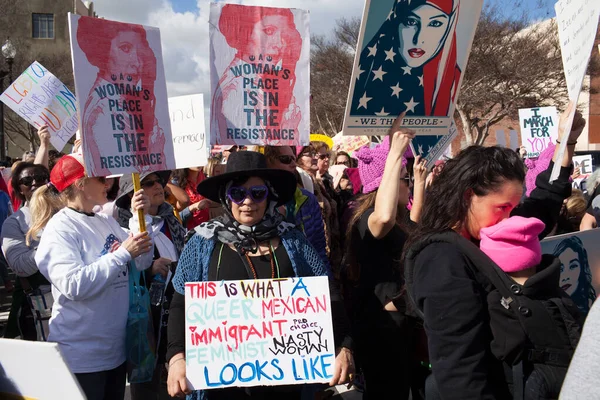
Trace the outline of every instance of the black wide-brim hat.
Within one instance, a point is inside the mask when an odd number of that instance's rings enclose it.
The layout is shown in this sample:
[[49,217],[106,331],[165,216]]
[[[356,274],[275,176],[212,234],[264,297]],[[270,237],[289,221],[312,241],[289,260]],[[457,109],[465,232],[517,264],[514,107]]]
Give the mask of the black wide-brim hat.
[[201,195],[215,202],[221,202],[220,196],[226,184],[234,179],[243,178],[258,177],[269,182],[276,193],[271,193],[276,199],[278,205],[283,205],[292,199],[297,187],[296,179],[293,173],[283,170],[267,168],[267,164],[265,156],[260,153],[252,151],[240,151],[230,154],[227,160],[226,169],[224,173],[204,180],[197,186],[197,192]]

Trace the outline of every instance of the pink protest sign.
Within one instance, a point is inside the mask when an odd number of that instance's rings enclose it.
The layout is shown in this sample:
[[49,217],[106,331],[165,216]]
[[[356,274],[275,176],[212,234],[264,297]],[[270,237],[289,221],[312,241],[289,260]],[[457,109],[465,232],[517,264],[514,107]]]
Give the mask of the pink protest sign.
[[303,10],[216,3],[212,3],[210,15],[211,73],[211,144],[226,145],[306,145],[309,141],[310,115],[309,61],[310,49],[309,22],[308,12]]
[[70,14],[70,29],[75,85],[79,108],[82,145],[87,174],[91,176],[104,176],[135,172],[169,170],[176,168],[171,131],[168,103],[159,29]]

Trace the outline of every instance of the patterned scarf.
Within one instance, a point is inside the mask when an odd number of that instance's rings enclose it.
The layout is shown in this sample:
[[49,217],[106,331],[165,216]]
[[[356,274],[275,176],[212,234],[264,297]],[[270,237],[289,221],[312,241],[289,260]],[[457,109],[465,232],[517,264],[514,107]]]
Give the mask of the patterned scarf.
[[276,201],[270,201],[264,216],[260,222],[251,227],[243,225],[238,222],[233,218],[229,204],[224,205],[226,214],[213,219],[198,226],[194,229],[199,235],[207,239],[215,239],[220,242],[229,245],[233,245],[237,250],[243,254],[247,252],[256,253],[260,243],[282,235],[290,230],[295,228],[295,225],[284,221],[284,216],[276,210]]

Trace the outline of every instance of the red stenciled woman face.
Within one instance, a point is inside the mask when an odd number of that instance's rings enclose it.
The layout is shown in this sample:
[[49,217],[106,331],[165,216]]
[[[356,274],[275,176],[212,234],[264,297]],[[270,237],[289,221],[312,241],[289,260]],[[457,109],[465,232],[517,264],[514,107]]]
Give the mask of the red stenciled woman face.
[[250,54],[257,57],[261,54],[265,57],[272,57],[273,62],[279,61],[282,57],[282,53],[286,43],[283,30],[286,29],[291,29],[288,25],[287,17],[274,15],[272,16],[265,16],[260,22],[255,25],[250,38],[251,45],[248,47],[257,54]]
[[131,76],[133,84],[139,81],[142,70],[142,62],[138,53],[138,49],[142,44],[142,39],[138,33],[134,32],[121,32],[111,41],[110,58],[109,56],[108,73],[120,76],[120,74]]

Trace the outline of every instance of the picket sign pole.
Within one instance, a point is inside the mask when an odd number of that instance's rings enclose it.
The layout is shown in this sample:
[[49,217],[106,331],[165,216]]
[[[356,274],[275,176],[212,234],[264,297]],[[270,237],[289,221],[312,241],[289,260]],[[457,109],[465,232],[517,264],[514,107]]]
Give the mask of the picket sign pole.
[[[136,212],[138,212],[138,216],[140,232],[146,232],[146,226],[145,222],[144,209],[140,209]],[[134,187],[134,193],[141,189],[140,175],[136,172],[137,173],[132,173],[132,179]]]

